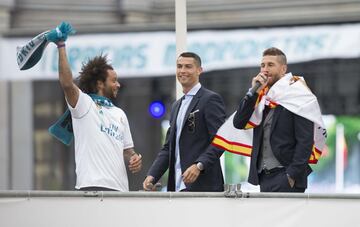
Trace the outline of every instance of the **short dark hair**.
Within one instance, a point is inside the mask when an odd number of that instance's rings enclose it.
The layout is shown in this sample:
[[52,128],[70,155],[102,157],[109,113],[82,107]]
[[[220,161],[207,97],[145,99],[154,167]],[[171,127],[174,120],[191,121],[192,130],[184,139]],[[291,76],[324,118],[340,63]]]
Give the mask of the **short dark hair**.
[[105,82],[108,75],[108,70],[113,70],[113,67],[108,63],[107,56],[105,55],[100,55],[90,59],[85,63],[83,63],[79,77],[77,78],[79,87],[83,92],[88,94],[93,93],[97,94],[96,93],[98,92],[97,85],[97,81],[100,81]]
[[180,54],[179,57],[189,57],[194,59],[196,64],[200,67],[201,67],[202,61],[201,63],[201,59],[196,53],[190,52],[184,52]]
[[287,64],[287,59],[285,54],[279,49],[275,47],[272,47],[267,49],[263,52],[263,56],[275,56],[279,57],[281,63],[285,65]]

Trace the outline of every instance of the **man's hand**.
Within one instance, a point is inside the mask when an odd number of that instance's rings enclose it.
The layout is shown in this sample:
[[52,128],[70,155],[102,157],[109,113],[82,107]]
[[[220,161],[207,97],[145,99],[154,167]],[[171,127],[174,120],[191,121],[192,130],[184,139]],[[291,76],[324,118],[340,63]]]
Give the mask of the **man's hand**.
[[144,181],[143,184],[143,189],[146,191],[155,191],[156,189],[156,188],[153,181],[154,179],[154,177],[152,176],[147,176]]
[[142,158],[141,154],[136,154],[136,153],[130,157],[129,164],[128,166],[130,171],[133,173],[136,173],[140,171],[142,166]]
[[268,78],[265,74],[260,72],[257,76],[253,77],[252,82],[252,86],[253,88],[256,84],[256,82],[260,83],[261,85],[257,90],[257,91],[255,92],[260,93],[260,91],[266,87],[268,82]]
[[57,43],[60,41],[66,41],[69,35],[72,35],[76,33],[76,32],[73,28],[70,23],[66,22],[63,22],[54,29],[45,34],[47,41]]
[[182,176],[183,178],[183,182],[188,184],[191,183],[195,182],[198,177],[200,173],[200,171],[196,165],[197,164],[194,164],[192,165],[184,172]]

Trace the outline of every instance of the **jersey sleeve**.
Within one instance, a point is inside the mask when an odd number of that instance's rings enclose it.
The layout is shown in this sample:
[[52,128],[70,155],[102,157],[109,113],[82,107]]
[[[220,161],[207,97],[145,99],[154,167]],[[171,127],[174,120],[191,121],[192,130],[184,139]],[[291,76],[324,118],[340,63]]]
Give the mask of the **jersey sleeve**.
[[74,108],[70,106],[68,102],[67,101],[67,105],[71,113],[72,117],[77,118],[81,118],[88,113],[90,108],[93,103],[93,101],[90,96],[84,93],[79,89],[79,97],[77,102]]

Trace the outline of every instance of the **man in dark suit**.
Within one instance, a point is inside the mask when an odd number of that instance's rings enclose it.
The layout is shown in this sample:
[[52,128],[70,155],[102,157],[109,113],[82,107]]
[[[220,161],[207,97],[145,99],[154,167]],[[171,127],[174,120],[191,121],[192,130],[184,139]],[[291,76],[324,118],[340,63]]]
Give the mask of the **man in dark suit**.
[[153,190],[154,185],[169,168],[167,191],[223,191],[223,177],[219,159],[224,151],[211,146],[211,142],[218,129],[225,120],[225,114],[224,105],[222,99],[218,94],[207,89],[201,86],[199,82],[199,77],[202,72],[201,61],[200,57],[194,53],[190,52],[183,52],[178,58],[176,64],[177,65],[176,74],[178,80],[182,86],[184,95],[181,99],[177,100],[172,106],[170,120],[170,126],[167,132],[166,140],[164,145],[148,172],[147,176],[143,183],[144,190]]
[[[255,127],[253,133],[253,142],[249,176],[248,180],[250,184],[260,185],[260,192],[304,192],[307,186],[307,177],[312,171],[308,164],[308,160],[311,154],[314,141],[314,123],[311,121],[289,111],[281,105],[273,106],[269,105],[265,107],[260,125]],[[287,63],[285,54],[280,50],[276,48],[269,48],[263,52],[260,73],[252,79],[252,88],[258,81],[261,85],[253,96],[243,98],[239,105],[238,109],[233,121],[234,126],[239,129],[245,128],[256,107],[258,98],[260,92],[264,91],[266,87],[270,88],[279,80],[284,76],[287,70]]]

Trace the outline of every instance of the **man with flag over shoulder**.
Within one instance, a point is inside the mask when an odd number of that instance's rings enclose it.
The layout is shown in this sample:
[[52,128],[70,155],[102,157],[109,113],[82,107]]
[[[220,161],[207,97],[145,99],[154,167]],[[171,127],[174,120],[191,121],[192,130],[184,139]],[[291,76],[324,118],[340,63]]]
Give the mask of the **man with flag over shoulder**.
[[[248,181],[252,184],[260,185],[260,192],[304,192],[307,187],[307,177],[313,171],[308,163],[316,163],[325,142],[326,133],[317,99],[307,86],[303,78],[287,73],[287,60],[285,54],[279,49],[274,47],[264,50],[260,73],[252,79],[253,93],[249,92],[241,101],[233,119],[233,126],[241,131],[238,140],[239,146],[250,147],[251,162]],[[241,141],[241,133],[248,134],[251,133],[250,140]]]

